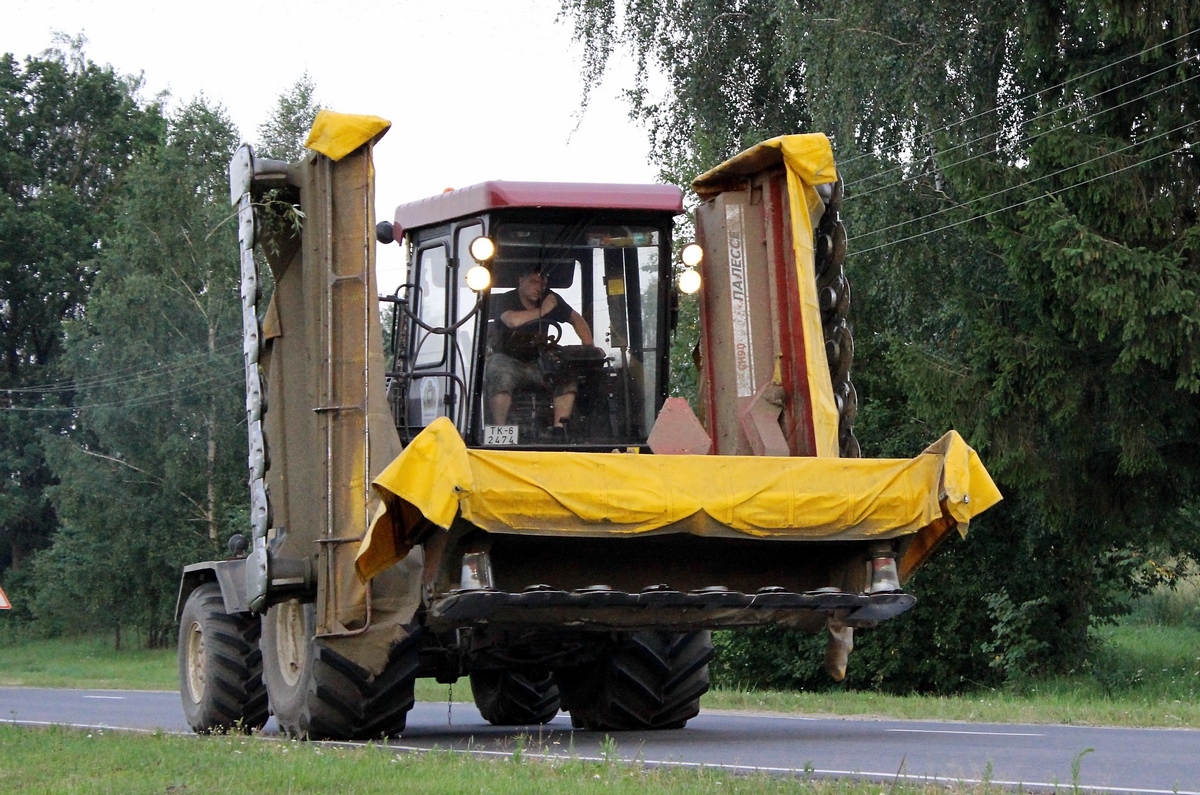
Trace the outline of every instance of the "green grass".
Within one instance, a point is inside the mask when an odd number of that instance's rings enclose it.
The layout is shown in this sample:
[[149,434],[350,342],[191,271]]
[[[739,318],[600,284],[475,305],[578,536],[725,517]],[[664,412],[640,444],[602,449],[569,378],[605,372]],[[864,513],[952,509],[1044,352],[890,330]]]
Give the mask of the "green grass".
[[1168,626],[1172,627],[1187,626],[1200,630],[1200,574],[1176,580],[1175,587],[1161,586],[1154,591],[1135,600],[1131,605],[1132,609],[1124,623],[1131,624]]
[[[705,709],[964,721],[1200,728],[1200,630],[1192,626],[1163,626],[1130,622],[1096,631],[1096,649],[1086,669],[1074,675],[1016,684],[1005,688],[950,697],[924,696],[894,696],[871,692],[756,692],[712,691],[701,702]],[[97,638],[15,641],[10,638],[0,642],[0,685],[89,688],[173,689],[177,688],[175,650],[112,649],[111,641]],[[417,682],[417,699],[424,702],[471,701],[470,686],[465,679],[450,687],[423,678]]]
[[0,641],[0,686],[22,686],[97,689],[141,689],[152,690],[175,689],[179,686],[174,648],[162,649],[125,648],[116,652],[110,636],[86,636],[73,638],[21,640],[10,637]]
[[943,786],[816,780],[806,781],[802,770],[792,779],[694,769],[653,768],[616,762],[621,752],[611,740],[606,747],[605,761],[586,761],[574,758],[551,761],[533,761],[521,739],[505,755],[485,759],[443,752],[416,754],[375,746],[354,748],[240,737],[196,737],[72,731],[60,728],[36,730],[0,726],[0,791],[30,793],[109,793],[186,795],[190,793],[357,793],[488,793],[496,795],[569,792],[573,794],[645,795],[646,791],[671,795],[707,795],[715,793],[805,793],[809,795],[878,795],[886,787],[890,795],[946,795],[950,793],[997,793],[995,786]]
[[[11,637],[0,639],[0,686],[51,687],[57,688],[175,690],[179,687],[175,647],[160,649],[126,648],[115,650],[110,637],[87,636],[71,638],[19,640]],[[417,680],[416,695],[420,701],[445,702],[452,694],[454,701],[471,701],[470,686],[465,679],[453,686],[441,685],[430,679]]]
[[713,691],[703,702],[707,708],[833,715],[868,715],[933,720],[1200,728],[1200,630],[1189,627],[1126,625],[1095,630],[1096,648],[1085,671],[1070,675],[1015,684],[999,689],[948,697],[930,696],[896,696],[871,692],[841,692],[825,693]]

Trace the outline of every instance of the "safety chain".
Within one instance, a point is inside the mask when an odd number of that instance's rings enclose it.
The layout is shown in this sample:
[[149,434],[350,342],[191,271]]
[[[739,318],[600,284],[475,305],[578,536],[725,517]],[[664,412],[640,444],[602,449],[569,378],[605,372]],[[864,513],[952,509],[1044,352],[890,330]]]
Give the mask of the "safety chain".
[[839,451],[842,458],[858,458],[861,454],[859,443],[853,431],[853,425],[857,412],[857,393],[850,379],[854,342],[847,320],[850,297],[850,286],[844,271],[847,237],[840,215],[844,183],[840,179],[835,183],[818,187],[826,207],[814,236],[816,278],[826,351],[835,399],[839,414]]

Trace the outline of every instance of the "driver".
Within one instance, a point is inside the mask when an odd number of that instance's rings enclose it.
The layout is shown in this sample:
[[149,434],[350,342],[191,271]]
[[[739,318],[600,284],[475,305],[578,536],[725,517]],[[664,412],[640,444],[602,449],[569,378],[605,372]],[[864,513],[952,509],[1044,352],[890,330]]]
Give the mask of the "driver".
[[[517,288],[495,297],[492,314],[496,336],[485,370],[485,389],[494,424],[506,425],[514,389],[522,388],[545,389],[547,385],[538,365],[538,350],[549,342],[548,333],[552,324],[570,323],[583,345],[593,346],[593,337],[587,322],[556,293],[547,289],[547,280],[535,264],[519,276]],[[564,429],[556,432],[565,434],[564,420],[568,419],[573,411],[578,385],[571,379],[554,385],[553,410],[553,428]]]

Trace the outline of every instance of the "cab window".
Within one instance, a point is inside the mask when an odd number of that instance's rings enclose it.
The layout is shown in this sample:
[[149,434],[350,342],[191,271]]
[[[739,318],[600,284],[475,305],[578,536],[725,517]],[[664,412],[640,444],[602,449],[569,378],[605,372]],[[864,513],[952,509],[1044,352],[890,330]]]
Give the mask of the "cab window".
[[[417,257],[417,283],[419,287],[418,317],[429,328],[441,328],[446,325],[447,309],[447,277],[448,259],[445,245],[440,243],[419,250]],[[444,335],[431,333],[427,328],[415,327],[414,362],[417,367],[430,367],[443,363],[446,348]]]

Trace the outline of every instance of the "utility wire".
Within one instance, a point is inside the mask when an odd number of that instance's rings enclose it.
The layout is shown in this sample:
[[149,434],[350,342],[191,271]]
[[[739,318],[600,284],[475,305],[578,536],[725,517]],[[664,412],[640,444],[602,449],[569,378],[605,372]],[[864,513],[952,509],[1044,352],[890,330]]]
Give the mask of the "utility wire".
[[109,371],[104,374],[80,379],[67,379],[33,386],[2,389],[0,391],[14,394],[25,393],[48,393],[69,391],[114,382],[155,376],[161,371],[181,370],[200,365],[212,360],[227,357],[241,347],[241,341],[229,334],[221,336],[228,337],[231,341],[217,346],[213,351],[204,350],[182,355],[175,359],[152,367],[132,365],[124,368]]
[[998,190],[986,195],[973,198],[969,201],[940,209],[920,216],[856,235],[854,239],[871,236],[909,225],[959,209],[966,208],[970,206],[1064,173],[1088,164],[1114,156],[1196,125],[1200,120],[1194,120],[1185,124],[1142,140],[1049,173],[1043,174],[1027,181]]
[[[1197,56],[1187,56],[1182,59],[1148,74],[1142,75],[1117,86],[1111,87],[1089,97],[1078,99],[1069,104],[1047,111],[1022,122],[1017,126],[1024,126],[1047,117],[1097,99],[1107,93],[1115,91],[1165,71],[1171,70],[1180,65],[1197,59]],[[989,133],[965,142],[960,143],[945,150],[939,154],[944,155],[970,145],[993,137],[997,133]],[[872,180],[899,170],[906,167],[902,164],[859,179],[847,184],[851,185]],[[1165,88],[1168,88],[1187,82],[1193,78],[1188,78]],[[1137,97],[1114,107],[1120,107],[1142,97]],[[1080,121],[1107,111],[1099,111],[1099,113],[1076,120]],[[1144,96],[1149,96],[1166,89],[1160,89]],[[939,131],[935,131],[926,135],[932,135]]]
[[[1064,88],[1068,85],[1129,61],[1200,32],[1200,28],[1196,28],[1166,41],[1162,42],[1120,59],[1054,85],[1009,101],[989,110],[981,112],[935,129],[924,135],[931,135],[949,130],[966,123],[1003,110],[1009,107],[1049,92]],[[863,158],[875,155],[877,153],[863,153],[843,161],[843,165],[851,163]]]
[[203,351],[152,367],[129,367],[88,378],[64,380],[35,386],[0,389],[0,393],[17,394],[48,394],[77,391],[116,383],[143,380],[182,371],[232,356],[241,344],[228,344],[218,348],[214,351]]
[[205,379],[194,381],[160,392],[147,395],[141,395],[121,400],[105,402],[52,407],[38,406],[39,407],[15,406],[0,407],[0,411],[45,412],[71,412],[102,408],[122,408],[151,405],[171,401],[181,392],[190,392],[203,385],[220,381],[220,386],[232,385],[235,379],[232,377],[244,375],[241,367],[235,370],[229,370]]
[[[1200,77],[1199,73],[1182,80],[1130,99],[1124,102],[1081,117],[1051,128],[1025,137],[1014,142],[1013,145],[1028,143],[1049,134],[1089,120],[1137,101],[1142,100],[1187,83]],[[886,189],[919,179],[924,173],[902,178],[892,182],[853,194],[855,198],[861,198]],[[954,162],[936,166],[938,170],[943,171],[991,155],[993,151],[983,151]],[[943,155],[993,136],[987,135],[949,148],[937,154]],[[892,169],[846,184],[855,185],[881,175],[899,170],[905,166],[898,166]],[[1022,126],[1058,112],[1057,110],[1040,115],[1022,123]],[[1062,111],[1073,106],[1065,106]]]
[[937,233],[1003,212],[1021,207],[1043,198],[1057,195],[1064,192],[1123,172],[1171,155],[1191,151],[1191,144],[1186,144],[1178,148],[1128,165],[1083,181],[1061,188],[1000,208],[983,213],[939,227],[858,251],[847,253],[846,257],[861,255]]
[[0,394],[21,395],[44,395],[85,390],[123,382],[134,382],[156,378],[207,364],[213,361],[225,359],[235,355],[242,347],[240,341],[221,346],[212,352],[204,351],[151,368],[126,368],[94,377],[61,381],[27,387],[0,389]]

